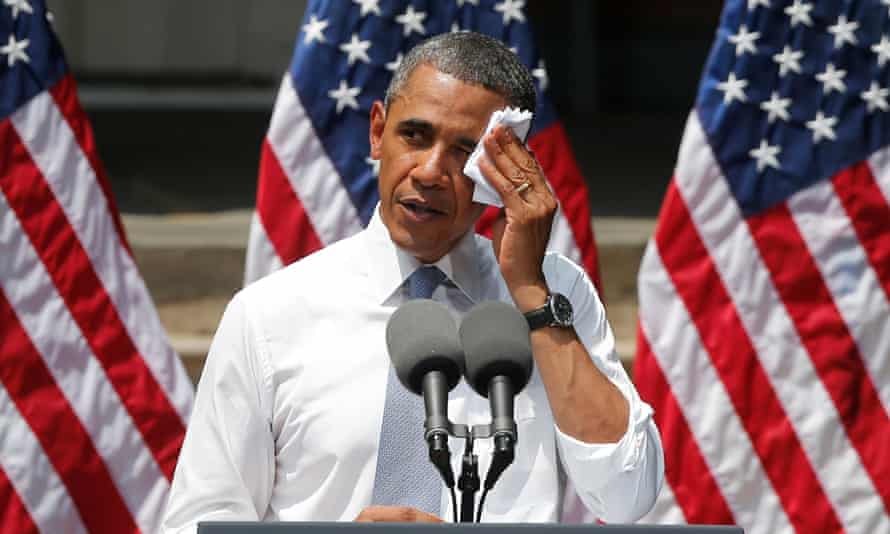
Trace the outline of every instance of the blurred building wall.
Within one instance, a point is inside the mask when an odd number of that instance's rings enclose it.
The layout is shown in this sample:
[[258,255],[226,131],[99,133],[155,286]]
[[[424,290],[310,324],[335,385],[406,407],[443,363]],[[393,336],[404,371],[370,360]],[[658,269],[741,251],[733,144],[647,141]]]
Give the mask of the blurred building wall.
[[55,15],[55,24],[73,69],[94,78],[107,79],[141,77],[160,77],[184,80],[198,80],[204,76],[252,80],[277,80],[287,65],[305,6],[305,0],[265,0],[249,2],[230,0],[49,0]]

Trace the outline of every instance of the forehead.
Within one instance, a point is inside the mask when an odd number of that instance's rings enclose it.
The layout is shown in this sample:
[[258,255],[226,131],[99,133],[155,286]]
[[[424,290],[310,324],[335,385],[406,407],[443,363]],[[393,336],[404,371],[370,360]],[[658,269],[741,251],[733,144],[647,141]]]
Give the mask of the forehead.
[[390,112],[402,120],[410,119],[426,121],[436,124],[445,123],[466,129],[477,130],[480,136],[489,120],[491,113],[506,106],[506,100],[497,93],[480,86],[466,83],[427,64],[421,64],[414,69],[396,98],[392,101]]

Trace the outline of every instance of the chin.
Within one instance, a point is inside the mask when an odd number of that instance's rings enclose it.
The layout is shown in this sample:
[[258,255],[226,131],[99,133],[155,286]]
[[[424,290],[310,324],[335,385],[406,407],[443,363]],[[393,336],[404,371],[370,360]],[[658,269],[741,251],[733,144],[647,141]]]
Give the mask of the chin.
[[445,249],[441,246],[441,242],[431,243],[426,242],[420,243],[414,241],[407,246],[399,246],[419,260],[425,263],[433,263],[439,259],[447,253],[447,249]]
[[398,226],[395,228],[390,228],[389,231],[390,238],[396,246],[416,257],[430,249],[425,245],[430,241],[426,239],[417,239],[417,237],[402,226]]

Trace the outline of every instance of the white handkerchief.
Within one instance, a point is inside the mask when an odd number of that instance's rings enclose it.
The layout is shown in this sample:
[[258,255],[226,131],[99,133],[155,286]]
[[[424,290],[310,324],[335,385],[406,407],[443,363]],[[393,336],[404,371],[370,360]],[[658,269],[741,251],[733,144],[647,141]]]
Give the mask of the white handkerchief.
[[[503,206],[501,199],[496,191],[488,182],[479,169],[478,160],[484,153],[484,147],[481,139],[468,159],[463,170],[464,174],[473,180],[475,185],[472,201],[499,207]],[[531,112],[510,107],[501,110],[495,111],[492,115],[483,136],[487,135],[499,124],[504,124],[511,128],[519,139],[524,139],[529,129],[533,114]]]

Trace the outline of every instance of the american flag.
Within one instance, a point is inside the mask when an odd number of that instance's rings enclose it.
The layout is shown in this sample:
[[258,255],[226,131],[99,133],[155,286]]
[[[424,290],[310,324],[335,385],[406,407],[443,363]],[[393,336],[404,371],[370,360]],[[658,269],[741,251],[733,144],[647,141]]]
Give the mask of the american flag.
[[193,388],[179,360],[171,348],[132,257],[96,149],[90,126],[76,96],[76,90],[43,0],[4,0],[0,10],[0,533],[62,532],[125,533],[157,531],[192,402]]
[[[369,113],[372,103],[382,97],[396,66],[409,48],[432,35],[452,31],[474,30],[501,39],[517,53],[536,78],[538,91],[537,112],[528,141],[562,204],[551,235],[551,249],[560,251],[583,266],[596,282],[599,276],[586,187],[573,157],[565,131],[547,97],[548,77],[544,62],[537,56],[523,0],[333,0],[312,0],[307,7],[290,68],[284,75],[261,156],[256,210],[251,229],[246,268],[246,281],[255,280],[320,248],[355,233],[367,225],[379,200],[375,161],[369,159]],[[496,213],[493,209],[484,214],[476,230],[487,234]]]
[[740,524],[749,532],[890,533],[890,165],[890,0],[817,2],[768,0],[729,0],[726,5],[681,144],[677,166],[639,274],[640,330],[634,376],[643,397],[654,405],[666,452],[667,486],[650,520]]

